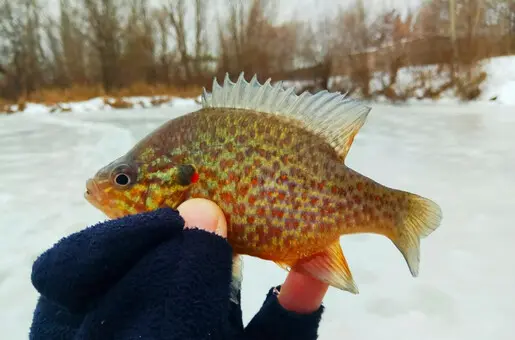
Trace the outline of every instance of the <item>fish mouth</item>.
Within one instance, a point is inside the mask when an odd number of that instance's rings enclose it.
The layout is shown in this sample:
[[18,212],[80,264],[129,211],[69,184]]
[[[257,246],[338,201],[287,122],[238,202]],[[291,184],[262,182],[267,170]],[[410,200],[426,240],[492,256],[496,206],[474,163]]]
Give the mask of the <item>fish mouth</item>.
[[86,189],[84,193],[84,198],[92,205],[96,208],[102,211],[104,211],[105,206],[104,208],[103,206],[99,188],[98,185],[95,180],[89,178],[86,182]]
[[105,214],[108,218],[112,219],[122,217],[123,213],[112,208],[109,199],[103,196],[99,184],[93,179],[88,179],[86,182],[86,189],[84,193],[84,198],[93,206]]
[[84,194],[85,198],[89,201],[94,200],[98,200],[99,189],[97,184],[96,183],[93,179],[88,179],[86,182],[86,190]]

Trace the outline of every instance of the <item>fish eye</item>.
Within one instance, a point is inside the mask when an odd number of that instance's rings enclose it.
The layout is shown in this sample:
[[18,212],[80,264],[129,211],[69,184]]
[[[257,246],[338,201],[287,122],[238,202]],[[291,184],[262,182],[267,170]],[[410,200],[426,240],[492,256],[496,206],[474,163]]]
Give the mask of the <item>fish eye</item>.
[[132,185],[135,181],[136,175],[136,171],[129,165],[125,164],[121,164],[110,171],[110,182],[117,187],[121,189],[125,189]]
[[130,178],[127,174],[123,173],[118,173],[120,174],[116,174],[114,178],[114,182],[118,185],[124,187],[130,184]]

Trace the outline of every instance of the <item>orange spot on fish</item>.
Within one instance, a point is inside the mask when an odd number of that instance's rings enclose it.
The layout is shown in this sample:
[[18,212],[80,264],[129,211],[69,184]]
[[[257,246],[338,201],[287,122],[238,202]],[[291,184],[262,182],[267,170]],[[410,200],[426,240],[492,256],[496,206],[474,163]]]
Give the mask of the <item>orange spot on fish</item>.
[[310,185],[313,190],[316,190],[317,186],[315,181],[313,180],[311,180]]
[[220,194],[222,200],[226,203],[230,203],[234,202],[234,199],[231,193],[227,192],[224,192]]
[[358,195],[354,195],[352,199],[353,199],[354,203],[358,205],[361,204],[361,199]]
[[261,207],[256,210],[258,211],[256,211],[259,216],[264,216],[265,214],[265,208],[263,207]]
[[213,170],[207,169],[204,171],[206,178],[211,179],[215,178],[215,172]]
[[256,196],[252,195],[251,195],[248,200],[249,204],[254,205],[257,199]]
[[238,193],[242,196],[246,196],[249,190],[249,185],[245,184],[241,185],[238,189]]
[[228,186],[227,185],[231,182],[227,179],[222,179],[218,180],[218,183],[220,187]]
[[296,185],[297,187],[296,183],[291,182],[289,183],[288,184],[288,190],[291,192],[295,191]]
[[253,216],[248,216],[247,219],[247,223],[252,224],[255,222],[255,217]]
[[357,190],[359,191],[363,191],[364,189],[364,184],[362,182],[358,182],[356,186]]
[[280,209],[274,208],[276,209],[272,209],[272,216],[279,218],[283,218],[284,216],[284,211],[283,211]]
[[286,195],[284,192],[279,192],[278,197],[279,200],[283,201],[285,199]]
[[239,152],[236,156],[236,160],[239,162],[243,162],[245,158],[244,154],[241,152]]
[[273,238],[276,238],[281,236],[281,229],[276,227],[270,227],[269,230],[269,236]]
[[258,184],[258,179],[257,177],[253,177],[251,180],[251,184],[254,186],[257,186]]
[[235,182],[239,182],[240,178],[235,172],[229,172],[228,176],[230,181]]
[[238,204],[233,206],[233,212],[239,216],[244,216],[246,210],[245,205],[241,204]]

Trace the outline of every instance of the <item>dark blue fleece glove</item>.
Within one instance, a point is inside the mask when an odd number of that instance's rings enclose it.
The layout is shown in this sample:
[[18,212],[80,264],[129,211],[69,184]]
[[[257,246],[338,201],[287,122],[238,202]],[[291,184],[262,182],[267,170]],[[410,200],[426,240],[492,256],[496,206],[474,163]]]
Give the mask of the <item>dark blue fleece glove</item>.
[[33,285],[41,295],[35,310],[30,333],[30,339],[156,339],[284,339],[316,339],[323,307],[311,314],[303,315],[290,312],[281,307],[275,294],[270,290],[261,309],[246,327],[243,326],[241,309],[239,303],[230,302],[229,293],[231,283],[232,249],[228,242],[220,236],[197,229],[183,229],[184,222],[176,210],[161,209],[153,212],[130,216],[101,223],[65,238],[41,255],[34,263],[32,275]]

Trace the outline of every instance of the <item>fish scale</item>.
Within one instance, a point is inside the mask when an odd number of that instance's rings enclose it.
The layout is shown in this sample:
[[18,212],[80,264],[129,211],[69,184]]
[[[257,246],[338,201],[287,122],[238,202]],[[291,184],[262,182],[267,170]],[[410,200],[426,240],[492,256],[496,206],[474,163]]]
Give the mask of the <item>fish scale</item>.
[[[314,95],[305,92],[297,97],[292,88],[283,89],[280,84],[258,84],[256,76],[248,83],[241,74],[235,84],[226,77],[222,87],[215,80],[212,93],[203,93],[201,109],[169,121],[145,137],[124,155],[98,171],[87,183],[86,199],[109,216],[114,218],[167,206],[175,208],[186,199],[205,198],[219,204],[227,219],[227,237],[236,255],[245,254],[272,261],[284,268],[297,270],[329,284],[334,287],[354,293],[358,290],[339,242],[341,235],[361,233],[374,233],[388,237],[404,257],[413,276],[418,276],[420,256],[420,239],[427,236],[439,226],[442,218],[440,207],[432,201],[412,193],[386,187],[351,169],[344,162],[355,137],[371,109],[338,93],[322,91]],[[127,181],[116,182],[119,175],[126,176]],[[235,273],[241,262],[235,257]],[[233,274],[234,280],[241,281],[241,275]],[[240,282],[234,282],[234,288],[239,286]]]

